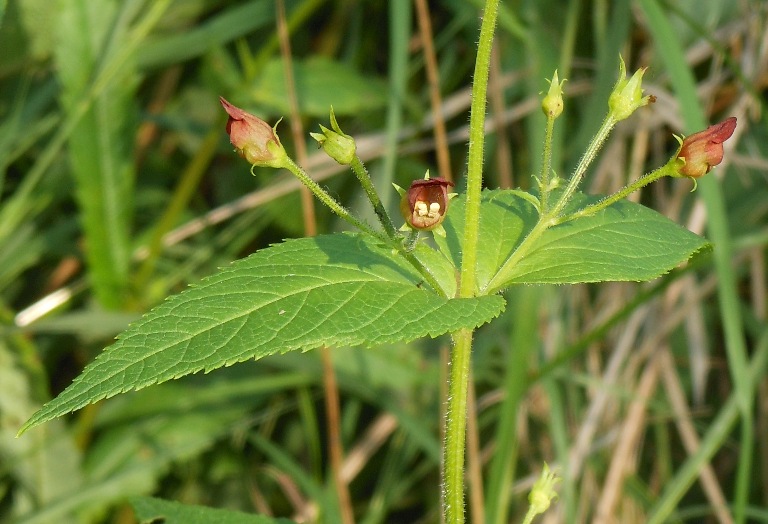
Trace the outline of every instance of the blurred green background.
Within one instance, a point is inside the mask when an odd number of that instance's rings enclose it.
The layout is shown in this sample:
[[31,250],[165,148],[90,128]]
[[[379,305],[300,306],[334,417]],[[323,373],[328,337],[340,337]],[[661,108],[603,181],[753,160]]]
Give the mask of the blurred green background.
[[[17,429],[39,406],[62,390],[120,331],[149,308],[235,259],[314,226],[320,234],[344,228],[320,205],[308,221],[297,184],[288,173],[257,169],[254,178],[228,142],[218,95],[279,126],[281,140],[315,178],[358,215],[372,216],[355,178],[319,152],[307,133],[327,124],[330,105],[357,147],[390,209],[398,207],[392,181],[405,186],[426,172],[455,179],[461,192],[465,167],[469,96],[482,3],[478,1],[254,0],[0,0],[0,522],[135,522],[127,497],[150,494],[175,501],[288,517],[301,522],[439,523],[441,409],[448,338],[377,349],[335,348],[330,352],[340,395],[338,419],[326,415],[328,369],[317,352],[272,357],[114,397],[15,439]],[[565,112],[556,125],[554,169],[567,177],[602,120],[622,53],[630,70],[648,66],[644,86],[658,101],[619,125],[583,184],[586,193],[609,193],[666,161],[678,145],[671,134],[689,134],[731,115],[740,119],[736,134],[727,144],[725,161],[692,192],[688,180],[659,181],[634,198],[713,241],[715,250],[656,282],[511,289],[505,315],[477,333],[468,447],[468,515],[471,522],[519,522],[527,508],[526,493],[545,461],[561,472],[560,499],[544,518],[548,522],[695,522],[768,521],[768,403],[765,251],[768,231],[765,95],[768,84],[768,3],[763,1],[523,0],[502,2],[491,74],[485,180],[487,187],[528,187],[541,159],[544,118],[537,107],[555,68],[567,79]],[[339,432],[343,455],[340,490],[329,466],[329,428]],[[282,5],[291,48],[277,34]],[[429,84],[434,64],[439,83]]]

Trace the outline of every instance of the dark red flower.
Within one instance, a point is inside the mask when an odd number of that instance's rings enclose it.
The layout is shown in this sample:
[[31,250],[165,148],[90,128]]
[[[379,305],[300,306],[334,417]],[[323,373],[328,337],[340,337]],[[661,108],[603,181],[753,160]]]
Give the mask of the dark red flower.
[[677,170],[680,176],[684,176],[692,178],[698,178],[709,172],[711,168],[721,163],[724,153],[722,144],[733,135],[738,120],[734,116],[718,124],[713,125],[702,131],[693,134],[685,138],[677,155],[677,159],[681,161]]
[[273,128],[269,124],[257,117],[231,104],[224,97],[219,97],[220,102],[229,116],[226,127],[231,142],[240,156],[247,160],[252,165],[271,167],[282,167],[287,156]]
[[452,182],[439,177],[435,178],[415,180],[402,197],[400,208],[403,215],[409,226],[415,229],[430,231],[440,225],[444,219],[449,203],[448,188],[454,186]]

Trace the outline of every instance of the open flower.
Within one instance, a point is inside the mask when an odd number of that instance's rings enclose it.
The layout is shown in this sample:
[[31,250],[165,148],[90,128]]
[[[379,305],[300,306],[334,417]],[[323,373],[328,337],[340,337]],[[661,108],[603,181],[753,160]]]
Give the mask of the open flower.
[[415,229],[429,231],[438,227],[445,218],[449,202],[448,188],[455,184],[440,177],[417,180],[413,181],[409,189],[403,194],[400,207],[401,211],[408,225]]
[[724,154],[723,143],[733,135],[737,122],[736,117],[730,117],[720,123],[713,125],[702,131],[692,134],[684,139],[676,156],[676,170],[679,176],[698,178],[709,172],[711,168],[721,163]]
[[251,114],[231,104],[224,97],[219,97],[220,102],[229,116],[226,129],[232,143],[239,155],[248,161],[252,166],[271,167],[286,167],[287,154],[282,146],[274,128],[270,127],[266,122]]

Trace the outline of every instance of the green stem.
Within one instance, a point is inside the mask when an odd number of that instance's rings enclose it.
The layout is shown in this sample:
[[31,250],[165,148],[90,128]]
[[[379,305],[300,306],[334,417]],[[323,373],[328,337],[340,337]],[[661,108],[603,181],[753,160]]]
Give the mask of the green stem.
[[367,223],[355,217],[347,210],[316,182],[299,166],[290,158],[286,156],[286,164],[284,167],[290,171],[324,204],[329,208],[338,216],[350,224],[362,231],[376,238],[384,241],[390,243],[389,238],[380,232],[375,230]]
[[356,155],[351,162],[350,166],[357,177],[367,195],[382,226],[389,237],[394,240],[400,237],[378,194],[372,182],[370,175],[359,157]]
[[[545,208],[544,199],[547,191],[542,191],[542,202],[540,218],[533,228],[504,263],[482,291],[484,295],[498,292],[506,286],[518,262],[528,254],[531,248],[546,230],[555,225],[583,215],[579,212],[564,218],[559,216],[575,193],[587,169],[595,158],[610,132],[617,122],[610,112],[606,117],[598,131],[592,139],[569,181],[567,186],[557,201],[551,209]],[[588,207],[592,213],[596,211],[593,207],[601,205],[606,207],[616,201],[642,186],[656,179],[644,180],[657,172],[653,172],[637,180],[645,182],[614,200],[615,196],[623,191],[607,197],[596,204]],[[659,176],[669,175],[671,172],[666,171]],[[609,200],[611,201],[604,205],[602,203]]]
[[479,41],[477,57],[473,79],[469,134],[468,166],[465,211],[465,230],[462,244],[463,250],[459,296],[470,297],[475,295],[477,249],[482,182],[484,134],[486,104],[490,59],[499,0],[486,0]]
[[547,115],[542,167],[539,180],[540,182],[539,188],[540,196],[540,212],[543,216],[548,210],[549,201],[548,197],[552,188],[551,181],[551,169],[552,147],[553,133],[555,117],[551,115]]
[[597,133],[590,142],[589,146],[580,160],[571,178],[567,187],[547,218],[554,218],[563,210],[574,194],[588,167],[595,158],[606,139],[617,122],[610,112],[606,117]]
[[413,228],[406,238],[404,243],[404,247],[407,252],[411,252],[415,249],[419,236],[419,231]]
[[444,465],[444,511],[446,524],[461,524],[465,523],[464,506],[464,457],[466,430],[466,419],[468,392],[468,378],[470,374],[470,359],[473,336],[473,331],[468,329],[462,329],[453,334],[454,345],[450,360],[450,366],[448,408],[446,415]]
[[[491,51],[499,4],[499,0],[486,0],[480,33],[472,90],[466,200],[465,209],[465,230],[462,244],[463,248],[459,290],[459,297],[471,297],[476,295],[476,273],[482,181],[485,113]],[[454,346],[451,355],[451,368],[448,397],[449,401],[445,425],[444,462],[444,514],[446,524],[461,524],[465,523],[464,506],[464,461],[468,387],[473,330],[463,329],[453,334]]]
[[570,215],[558,219],[557,223],[559,224],[582,217],[590,216],[625,198],[630,194],[665,176],[673,176],[676,172],[673,166],[673,161],[643,176],[614,193],[601,199],[597,202],[586,207]]

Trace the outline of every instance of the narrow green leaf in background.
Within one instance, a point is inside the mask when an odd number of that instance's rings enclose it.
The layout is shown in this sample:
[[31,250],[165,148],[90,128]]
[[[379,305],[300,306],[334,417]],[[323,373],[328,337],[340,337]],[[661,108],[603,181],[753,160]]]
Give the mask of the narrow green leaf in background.
[[292,520],[249,514],[228,510],[198,506],[187,505],[176,502],[149,497],[136,497],[131,499],[131,503],[134,508],[137,517],[140,523],[147,523],[162,522],[166,524],[207,524],[215,522],[225,522],[229,524],[294,524]]
[[[133,102],[137,78],[127,63],[92,103],[91,107],[69,136],[68,157],[75,183],[75,189],[83,231],[87,263],[91,271],[91,280],[100,303],[107,308],[118,308],[123,302],[128,285],[130,249],[129,241],[134,177],[132,159],[133,136],[130,115],[136,114]],[[61,104],[71,117],[86,100],[93,80],[109,55],[118,51],[128,28],[127,12],[131,3],[122,4],[114,1],[63,0],[60,5],[55,59],[62,87]]]
[[420,274],[401,258],[391,254],[391,249],[367,237],[354,234],[336,234],[287,241],[243,259],[157,307],[120,336],[117,342],[103,353],[58,397],[46,405],[25,424],[21,431],[101,399],[200,371],[209,371],[238,362],[293,350],[308,350],[322,346],[371,345],[413,340],[427,335],[435,337],[460,328],[474,328],[499,315],[506,303],[500,295],[465,299],[446,299],[425,288]]
[[[274,2],[267,0],[252,0],[241,5],[233,5],[195,27],[173,33],[150,37],[143,44],[137,53],[137,67],[142,70],[162,67],[199,56],[210,52],[212,48],[266,27],[271,29],[274,23]],[[175,7],[183,12],[190,6],[179,3]],[[170,17],[175,20],[184,17],[177,15]]]
[[56,421],[28,439],[17,439],[13,437],[19,423],[38,407],[36,385],[27,373],[22,359],[0,339],[0,476],[7,487],[12,479],[26,488],[18,494],[11,512],[7,513],[13,522],[20,522],[39,507],[54,503],[81,488],[83,481],[81,468],[82,456],[73,436],[62,421]]

